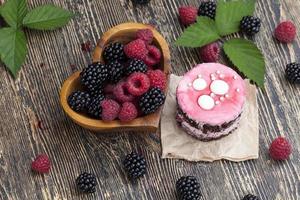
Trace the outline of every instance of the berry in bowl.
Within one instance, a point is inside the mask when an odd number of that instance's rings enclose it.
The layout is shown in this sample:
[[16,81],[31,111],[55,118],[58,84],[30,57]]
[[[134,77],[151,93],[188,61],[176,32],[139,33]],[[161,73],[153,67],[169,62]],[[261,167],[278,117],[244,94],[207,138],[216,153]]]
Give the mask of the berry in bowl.
[[93,62],[82,70],[71,75],[64,83],[61,90],[60,97],[61,105],[68,116],[77,124],[87,129],[98,132],[105,131],[131,130],[136,131],[156,131],[159,125],[161,110],[166,97],[170,66],[170,53],[168,45],[164,38],[151,26],[137,23],[125,23],[114,27],[105,33],[99,41],[95,49],[93,56]]

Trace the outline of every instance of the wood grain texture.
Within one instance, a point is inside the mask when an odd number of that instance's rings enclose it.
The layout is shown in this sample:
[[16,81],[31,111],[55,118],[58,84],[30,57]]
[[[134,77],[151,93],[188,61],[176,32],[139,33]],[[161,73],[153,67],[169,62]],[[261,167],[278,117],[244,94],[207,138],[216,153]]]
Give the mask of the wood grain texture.
[[[209,163],[194,163],[177,160],[161,160],[160,155],[160,142],[158,134],[109,133],[95,135],[75,125],[63,112],[59,104],[59,90],[64,80],[75,71],[81,69],[91,61],[91,54],[81,51],[81,43],[89,41],[94,45],[104,32],[113,26],[128,21],[142,22],[155,25],[170,44],[172,60],[172,72],[180,76],[197,63],[201,62],[195,49],[174,47],[173,43],[183,30],[177,18],[178,5],[187,4],[198,6],[200,0],[151,0],[150,5],[134,7],[130,0],[27,0],[31,8],[46,3],[53,3],[78,13],[77,17],[66,27],[57,31],[47,32],[38,32],[26,30],[29,50],[27,59],[17,79],[13,80],[4,66],[0,67],[0,200],[83,199],[112,200],[176,200],[174,183],[180,176],[192,174],[199,178],[204,200],[238,200],[247,193],[258,194],[262,200],[300,200],[300,102],[300,87],[287,83],[283,74],[286,63],[293,61],[300,61],[300,33],[295,42],[288,45],[280,44],[273,39],[272,33],[277,23],[282,20],[292,19],[300,31],[300,0],[257,0],[256,15],[263,20],[262,31],[253,39],[264,53],[267,63],[266,92],[259,91],[260,141],[260,159],[239,163],[224,161]],[[121,159],[133,149],[144,154],[148,162],[148,174],[137,182],[129,182],[122,168]],[[268,155],[268,147],[272,140],[280,134],[288,137],[294,148],[292,158],[285,162],[273,162]],[[75,178],[83,171],[96,173],[98,181],[97,193],[90,195],[82,195],[75,188]],[[31,160],[39,153],[47,153],[54,164],[49,175],[33,175],[30,169]]]

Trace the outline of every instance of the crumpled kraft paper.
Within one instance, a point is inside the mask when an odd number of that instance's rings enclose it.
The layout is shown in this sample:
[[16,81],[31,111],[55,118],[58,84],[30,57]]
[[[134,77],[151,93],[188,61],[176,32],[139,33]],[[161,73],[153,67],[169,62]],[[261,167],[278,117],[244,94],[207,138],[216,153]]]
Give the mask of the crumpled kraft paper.
[[259,135],[258,114],[258,110],[256,96],[256,87],[250,84],[248,80],[246,80],[247,94],[247,99],[238,129],[229,135],[220,139],[207,142],[203,142],[192,137],[184,132],[177,123],[175,118],[177,109],[176,96],[176,89],[181,77],[175,75],[171,75],[170,80],[170,85],[162,115],[161,124],[162,159],[163,158],[184,159],[190,161],[206,161],[210,162],[222,159],[224,159],[237,162],[252,159],[257,159],[259,155]]

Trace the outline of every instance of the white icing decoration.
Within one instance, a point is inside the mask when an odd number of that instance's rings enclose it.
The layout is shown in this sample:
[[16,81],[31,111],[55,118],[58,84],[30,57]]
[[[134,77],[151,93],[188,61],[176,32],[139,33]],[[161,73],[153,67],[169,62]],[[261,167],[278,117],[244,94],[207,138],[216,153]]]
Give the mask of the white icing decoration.
[[216,95],[214,93],[211,93],[210,95],[213,99]]
[[233,79],[236,80],[237,78],[236,74],[235,76],[234,74]]
[[193,82],[193,87],[194,89],[199,91],[205,89],[207,86],[207,84],[205,80],[201,78],[197,78],[199,79],[195,79]]
[[220,101],[216,101],[215,104],[218,105],[220,104]]
[[215,106],[215,102],[214,102],[213,98],[208,95],[203,95],[199,97],[198,100],[198,104],[202,109],[206,110],[210,110]]
[[224,101],[225,99],[222,95],[220,98],[220,101]]
[[219,95],[223,95],[227,93],[229,89],[229,86],[225,81],[221,80],[216,80],[212,82],[210,86],[211,91],[216,94]]

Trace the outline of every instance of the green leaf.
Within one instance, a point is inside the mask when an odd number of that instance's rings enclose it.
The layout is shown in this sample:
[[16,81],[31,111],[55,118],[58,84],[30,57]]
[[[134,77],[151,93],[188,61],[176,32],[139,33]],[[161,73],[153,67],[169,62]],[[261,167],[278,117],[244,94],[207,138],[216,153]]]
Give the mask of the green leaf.
[[194,24],[188,27],[181,36],[176,42],[175,44],[180,46],[191,47],[201,47],[208,44],[213,42],[219,39],[220,37],[218,34],[215,24],[214,20],[210,19],[211,18],[201,16],[197,18],[197,22]]
[[264,58],[261,52],[256,46],[254,43],[248,40],[242,39],[232,39],[224,43],[224,49],[225,53],[232,62],[243,74],[256,83],[259,87],[264,88],[265,63]]
[[255,4],[256,0],[241,0],[235,1],[225,2],[222,0],[217,3],[216,17],[215,19],[218,32],[222,36],[228,35],[239,31],[239,28],[240,22],[244,16],[250,15],[251,16],[253,15],[255,8]]
[[22,21],[25,16],[27,13],[28,12],[26,2],[25,0],[7,0],[5,4],[2,6],[1,7],[1,14],[4,19],[7,23],[9,25],[14,28],[18,28],[22,25]]
[[39,30],[51,30],[62,27],[62,26],[66,25],[73,16],[73,15],[74,14],[69,11],[53,5],[44,5],[34,9],[27,14],[23,20],[23,25],[29,28]]
[[27,50],[26,43],[26,38],[24,32],[17,30],[13,28],[4,28],[0,29],[0,38],[6,38],[1,40],[0,41],[0,55],[1,59],[8,68],[13,75],[15,77],[20,68],[24,61],[26,57]]

